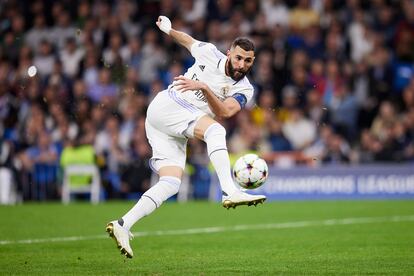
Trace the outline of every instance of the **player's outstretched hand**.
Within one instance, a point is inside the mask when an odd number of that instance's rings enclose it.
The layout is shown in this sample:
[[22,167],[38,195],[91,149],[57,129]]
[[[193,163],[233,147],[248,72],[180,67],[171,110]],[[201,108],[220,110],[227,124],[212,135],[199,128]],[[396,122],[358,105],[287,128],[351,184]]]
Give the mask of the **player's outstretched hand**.
[[169,18],[165,16],[159,16],[157,21],[156,24],[159,28],[162,31],[169,35],[170,31],[172,27],[172,26],[171,22]]
[[174,87],[177,91],[182,92],[184,92],[190,90],[204,90],[206,87],[204,83],[200,81],[197,81],[189,79],[181,75],[179,76],[174,78]]

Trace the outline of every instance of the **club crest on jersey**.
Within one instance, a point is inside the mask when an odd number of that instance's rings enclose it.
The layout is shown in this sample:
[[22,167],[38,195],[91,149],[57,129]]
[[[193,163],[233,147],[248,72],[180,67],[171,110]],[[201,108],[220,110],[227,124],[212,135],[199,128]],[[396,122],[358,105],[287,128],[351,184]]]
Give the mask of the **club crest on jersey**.
[[224,86],[226,87],[222,87],[221,90],[220,90],[223,96],[227,96],[228,93],[230,89],[229,86]]

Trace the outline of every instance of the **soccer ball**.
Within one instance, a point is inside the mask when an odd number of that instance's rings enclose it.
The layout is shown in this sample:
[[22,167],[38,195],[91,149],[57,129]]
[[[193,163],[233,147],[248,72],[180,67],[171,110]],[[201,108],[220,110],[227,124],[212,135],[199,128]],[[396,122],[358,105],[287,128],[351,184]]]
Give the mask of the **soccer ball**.
[[268,176],[268,167],[265,161],[257,156],[256,154],[246,154],[238,159],[235,163],[233,167],[233,175],[236,182],[242,187],[248,189],[254,189],[260,187],[266,180]]

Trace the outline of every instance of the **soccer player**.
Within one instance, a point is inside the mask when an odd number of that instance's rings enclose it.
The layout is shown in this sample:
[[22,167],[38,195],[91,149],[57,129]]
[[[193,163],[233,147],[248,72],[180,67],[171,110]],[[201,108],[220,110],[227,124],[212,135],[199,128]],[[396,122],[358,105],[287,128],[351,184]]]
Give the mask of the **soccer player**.
[[195,59],[194,63],[183,76],[176,77],[172,84],[166,90],[159,92],[150,104],[147,111],[146,126],[146,133],[154,154],[150,160],[151,168],[160,175],[159,181],[142,195],[139,201],[120,219],[108,223],[106,230],[116,242],[122,254],[132,259],[133,252],[128,241],[133,237],[129,229],[141,218],[150,214],[166,200],[178,192],[186,160],[186,146],[188,138],[196,138],[205,141],[210,159],[217,173],[223,194],[222,203],[225,208],[235,207],[241,205],[254,205],[265,202],[266,197],[259,195],[250,195],[241,191],[234,185],[226,143],[226,129],[215,121],[214,117],[228,118],[233,116],[242,109],[253,96],[254,90],[246,75],[252,67],[255,58],[254,45],[248,38],[237,38],[232,44],[226,55],[220,52],[213,44],[197,41],[187,34],[173,29],[169,18],[161,15],[156,23],[160,30],[171,36],[175,41],[189,50]]

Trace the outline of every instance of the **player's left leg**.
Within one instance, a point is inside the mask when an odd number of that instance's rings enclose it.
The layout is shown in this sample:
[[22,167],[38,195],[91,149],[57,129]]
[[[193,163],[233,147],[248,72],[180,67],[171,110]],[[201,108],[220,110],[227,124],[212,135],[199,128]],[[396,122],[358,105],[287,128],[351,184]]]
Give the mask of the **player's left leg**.
[[181,178],[183,173],[183,168],[176,166],[166,166],[160,168],[158,172],[160,176],[159,181],[142,195],[138,202],[121,218],[119,220],[111,221],[107,226],[107,231],[109,234],[115,241],[122,254],[129,258],[133,258],[133,252],[128,241],[133,237],[129,229],[137,222],[144,217],[147,216],[160,207],[162,203],[172,196],[178,193],[181,182]]
[[119,221],[125,228],[129,230],[134,224],[142,218],[150,214],[157,208],[159,208],[164,201],[178,193],[183,173],[183,168],[176,166],[165,166],[160,168],[158,172],[160,177],[158,182],[144,193],[134,207],[127,212]]
[[121,218],[108,223],[106,230],[109,234],[116,242],[119,249],[126,257],[132,258],[133,252],[129,241],[132,236],[129,229],[137,222],[144,217],[150,214],[169,198],[177,193],[179,189],[183,172],[185,166],[187,138],[183,137],[178,137],[172,136],[160,130],[152,125],[148,118],[153,118],[148,115],[145,127],[147,136],[153,152],[153,156],[151,159],[150,164],[154,171],[158,173],[160,177],[158,182],[143,194],[137,203]]
[[131,247],[130,246],[129,242],[133,237],[132,233],[128,230],[122,226],[118,220],[114,220],[114,221],[109,222],[106,227],[106,231],[109,235],[116,243],[116,244],[122,255],[124,255],[128,258],[132,258],[133,256],[133,252]]
[[229,157],[226,144],[226,130],[215,120],[208,116],[204,116],[199,118],[194,128],[194,136],[197,138],[205,141],[207,145],[207,151],[210,159],[217,173],[223,193],[223,198],[222,203],[225,208],[235,207],[239,205],[255,205],[259,203],[263,203],[266,199],[266,197],[261,195],[252,195],[242,192],[235,186],[231,173],[231,169]]

